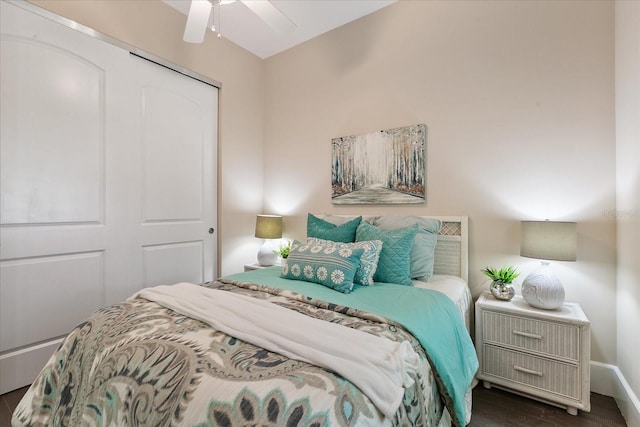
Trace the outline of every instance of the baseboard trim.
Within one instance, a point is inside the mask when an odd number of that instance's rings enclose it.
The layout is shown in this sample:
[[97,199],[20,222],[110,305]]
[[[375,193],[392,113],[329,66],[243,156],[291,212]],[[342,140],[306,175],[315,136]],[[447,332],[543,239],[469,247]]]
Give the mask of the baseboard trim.
[[590,361],[591,375],[590,383],[591,387],[591,391],[603,395],[614,397],[617,389],[616,385],[618,376],[617,371],[619,372],[617,366],[601,363],[602,362]]
[[627,423],[628,427],[640,427],[640,401],[632,389],[624,376],[617,366],[591,361],[590,365],[591,369],[591,391],[600,394],[613,397]]

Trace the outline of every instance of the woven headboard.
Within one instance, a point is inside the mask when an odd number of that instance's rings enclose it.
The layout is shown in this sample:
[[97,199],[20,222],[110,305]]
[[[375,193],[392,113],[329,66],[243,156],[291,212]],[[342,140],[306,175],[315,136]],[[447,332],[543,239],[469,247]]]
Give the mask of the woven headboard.
[[[435,250],[434,273],[458,276],[468,282],[468,216],[423,216],[423,218],[431,218],[440,220],[442,224],[439,233]],[[356,215],[315,215],[321,218],[328,219],[331,217],[354,218]],[[364,219],[368,215],[363,215]]]
[[438,235],[438,239],[435,250],[434,274],[443,274],[454,275],[462,278],[468,283],[468,217],[464,216],[457,216],[455,217],[432,217],[441,221],[442,225]]

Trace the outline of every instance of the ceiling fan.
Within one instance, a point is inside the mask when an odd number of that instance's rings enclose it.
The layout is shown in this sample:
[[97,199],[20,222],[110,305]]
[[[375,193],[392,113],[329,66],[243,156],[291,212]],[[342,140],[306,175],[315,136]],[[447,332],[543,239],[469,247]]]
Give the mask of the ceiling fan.
[[[183,37],[183,41],[191,43],[202,43],[207,29],[213,21],[212,10],[216,7],[235,2],[237,0],[191,0],[191,3]],[[286,34],[292,31],[296,28],[296,24],[268,0],[238,0],[242,3],[266,23],[270,27],[276,31],[281,33]],[[220,14],[218,11],[218,18]]]

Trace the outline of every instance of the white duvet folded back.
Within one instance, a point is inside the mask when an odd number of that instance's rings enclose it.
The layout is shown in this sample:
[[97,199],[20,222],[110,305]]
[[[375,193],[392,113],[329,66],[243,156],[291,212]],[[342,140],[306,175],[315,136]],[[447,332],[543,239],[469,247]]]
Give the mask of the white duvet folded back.
[[229,335],[293,359],[310,363],[336,372],[357,386],[387,418],[391,418],[400,406],[405,388],[413,385],[419,359],[409,342],[405,341],[400,343],[337,324],[313,318],[266,301],[247,296],[186,283],[181,283],[171,286],[161,286],[143,289],[131,298],[142,297],[182,314],[200,320]]

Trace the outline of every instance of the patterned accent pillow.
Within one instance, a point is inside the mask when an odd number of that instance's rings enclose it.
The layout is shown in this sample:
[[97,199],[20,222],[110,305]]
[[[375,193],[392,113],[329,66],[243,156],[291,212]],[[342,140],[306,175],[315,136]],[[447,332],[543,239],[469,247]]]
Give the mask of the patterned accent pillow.
[[373,285],[374,283],[373,277],[376,270],[383,245],[382,240],[365,241],[350,243],[341,243],[311,237],[306,242],[311,245],[342,246],[350,248],[361,248],[365,250],[361,258],[359,266],[355,274],[354,282],[362,285],[369,286]]
[[311,237],[346,243],[350,243],[355,241],[356,230],[362,219],[362,216],[357,217],[352,220],[340,225],[336,225],[322,219],[316,217],[309,212],[307,222],[307,238]]
[[377,269],[374,275],[374,281],[390,283],[411,286],[412,284],[410,273],[410,258],[415,236],[419,228],[417,224],[404,228],[386,231],[367,223],[362,222],[358,227],[356,237],[357,241],[381,240],[383,245]]
[[301,280],[320,284],[344,293],[349,293],[353,288],[353,280],[361,259],[364,249],[360,248],[351,248],[320,244],[312,245],[294,240],[286,263],[283,267],[281,277],[288,279]]

